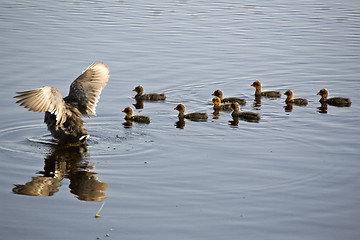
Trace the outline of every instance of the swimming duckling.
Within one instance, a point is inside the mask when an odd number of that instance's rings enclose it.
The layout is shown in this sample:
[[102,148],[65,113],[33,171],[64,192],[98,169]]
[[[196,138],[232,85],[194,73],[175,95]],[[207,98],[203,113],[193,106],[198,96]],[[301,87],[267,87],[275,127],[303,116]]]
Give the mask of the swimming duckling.
[[218,112],[217,111],[225,110],[225,111],[230,109],[228,108],[230,104],[222,104],[222,102],[220,98],[218,97],[214,97],[211,102],[215,105],[213,107],[214,111]]
[[215,91],[214,92],[212,95],[220,98],[222,103],[223,103],[227,104],[225,103],[231,104],[229,103],[237,102],[241,105],[246,105],[246,101],[247,100],[236,97],[231,97],[223,98],[223,92],[219,89]]
[[237,102],[230,104],[229,108],[233,110],[232,115],[233,118],[237,118],[235,117],[241,118],[247,120],[253,121],[257,121],[260,120],[261,117],[260,116],[258,113],[250,112],[242,112],[240,111],[240,107],[238,103]]
[[260,81],[255,81],[251,86],[255,87],[255,96],[262,96],[274,98],[279,98],[281,97],[281,93],[278,91],[262,91],[262,85]]
[[178,119],[182,119],[184,118],[192,120],[204,120],[208,119],[208,117],[207,113],[203,113],[197,112],[185,114],[185,106],[183,104],[179,104],[173,109],[179,111],[178,117],[180,118]]
[[350,106],[352,102],[350,98],[336,97],[328,98],[328,90],[324,88],[325,89],[322,89],[316,94],[321,96],[321,99],[318,101],[323,104],[326,103],[333,106],[344,107],[348,107]]
[[144,123],[149,124],[150,122],[150,118],[147,116],[137,115],[133,115],[133,109],[131,107],[127,107],[121,112],[123,112],[127,115],[123,118],[126,120],[140,123]]
[[287,96],[287,97],[285,101],[286,104],[294,104],[300,106],[304,106],[308,104],[308,100],[307,99],[299,98],[293,98],[294,93],[293,92],[292,90],[288,90],[283,94]]
[[155,93],[144,94],[144,89],[142,85],[140,85],[131,91],[135,91],[137,94],[135,95],[135,99],[138,100],[143,100],[154,101],[165,100],[166,98],[165,94],[161,94]]
[[82,72],[82,73],[77,79],[72,82],[68,96],[63,98],[57,88],[47,86],[42,88],[26,91],[18,92],[15,98],[19,98],[18,103],[31,111],[38,112],[45,112],[45,116],[44,121],[47,125],[48,129],[51,133],[53,137],[64,143],[84,143],[89,136],[87,131],[83,125],[84,121],[80,117],[85,116],[90,117],[89,112],[96,116],[96,106],[102,90],[107,84],[109,77],[109,70],[104,63],[95,62]]

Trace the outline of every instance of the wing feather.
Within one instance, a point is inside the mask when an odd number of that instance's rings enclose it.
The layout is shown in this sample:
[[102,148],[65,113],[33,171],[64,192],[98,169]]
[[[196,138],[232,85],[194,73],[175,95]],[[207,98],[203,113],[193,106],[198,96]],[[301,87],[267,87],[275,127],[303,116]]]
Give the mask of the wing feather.
[[88,112],[96,116],[96,107],[102,90],[106,85],[108,81],[109,77],[109,70],[104,63],[94,62],[96,63],[91,64],[87,69],[83,71],[81,75],[71,84],[69,94],[66,98],[67,101],[76,102],[81,113],[88,116]]
[[66,107],[65,102],[62,97],[58,89],[51,87],[45,86],[47,87],[20,92],[15,92],[19,95],[14,96],[14,98],[19,98],[19,100],[15,103],[19,103],[21,107],[22,106],[29,109],[29,111],[40,112],[44,112],[48,111],[56,115],[57,124],[63,124],[66,120]]

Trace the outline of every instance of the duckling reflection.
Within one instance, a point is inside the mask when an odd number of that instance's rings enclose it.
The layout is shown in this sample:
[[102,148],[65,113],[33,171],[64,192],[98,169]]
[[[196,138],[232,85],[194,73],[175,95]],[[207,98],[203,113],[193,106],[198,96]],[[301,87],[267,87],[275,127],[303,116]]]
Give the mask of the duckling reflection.
[[32,180],[23,185],[19,184],[15,184],[15,187],[12,189],[13,193],[17,194],[33,196],[52,196],[59,191],[59,187],[62,185],[61,181],[65,178],[70,179],[70,186],[71,191],[79,200],[88,201],[94,201],[98,202],[107,197],[104,192],[108,188],[108,184],[101,182],[95,177],[96,173],[88,171],[94,167],[94,166],[89,165],[88,161],[83,159],[88,157],[88,149],[86,145],[75,146],[57,145],[53,145],[48,154],[45,158],[44,171],[40,171],[41,176],[32,177]]
[[291,103],[286,103],[286,105],[284,107],[285,112],[292,112],[293,110],[293,105],[295,104]]
[[213,116],[212,119],[219,119],[220,117],[220,111],[216,109],[215,108],[213,114],[212,112]]
[[229,123],[229,125],[237,127],[239,123],[239,117],[233,117],[233,120],[228,121]]
[[136,99],[136,103],[132,105],[137,109],[143,109],[144,107],[144,101],[141,99]]
[[326,114],[328,110],[328,104],[326,103],[321,103],[321,106],[319,107],[317,107],[319,113],[322,113]]
[[125,122],[121,124],[125,127],[123,128],[132,128],[133,124],[134,123],[130,120],[125,120]]
[[253,106],[255,108],[253,109],[260,110],[261,106],[261,102],[262,104],[261,99],[262,99],[261,96],[257,95],[255,95]]
[[183,118],[180,119],[176,122],[175,122],[174,126],[176,126],[176,128],[183,129],[185,128],[185,122]]

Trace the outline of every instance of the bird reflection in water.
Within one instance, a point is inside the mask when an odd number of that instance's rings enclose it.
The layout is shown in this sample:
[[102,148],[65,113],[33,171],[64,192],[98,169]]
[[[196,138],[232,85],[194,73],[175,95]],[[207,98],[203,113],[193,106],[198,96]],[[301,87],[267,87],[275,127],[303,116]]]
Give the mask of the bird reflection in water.
[[121,124],[125,127],[123,128],[132,128],[133,122],[129,120],[124,120],[126,121]]
[[176,128],[183,129],[185,128],[185,120],[184,119],[180,119],[176,122],[175,122],[174,126],[176,126]]
[[326,103],[321,103],[321,106],[319,107],[317,107],[319,113],[322,113],[327,114],[328,110],[328,104]]
[[261,110],[261,102],[262,104],[261,98],[262,100],[261,96],[257,96],[257,94],[254,99],[254,101],[253,106],[255,110]]
[[285,112],[292,112],[293,110],[293,105],[295,104],[291,103],[286,103],[286,105],[284,107]]
[[143,109],[144,107],[144,101],[140,99],[136,99],[136,103],[132,105],[137,109]]
[[79,200],[99,202],[108,197],[103,192],[108,188],[108,184],[98,180],[96,176],[96,172],[89,171],[95,167],[89,164],[87,159],[89,155],[87,145],[74,146],[58,145],[53,145],[45,158],[44,171],[40,171],[41,176],[32,177],[32,180],[23,185],[18,184],[12,189],[13,193],[17,194],[33,196],[52,196],[59,191],[59,187],[62,185],[61,181],[65,178],[70,179],[70,192],[75,195],[76,195]]
[[234,119],[229,121],[229,125],[236,127],[238,126],[239,122],[239,118],[238,117],[234,117],[232,118]]
[[220,117],[220,111],[215,109],[214,108],[214,112],[211,114],[213,114],[213,118],[211,119],[219,119]]

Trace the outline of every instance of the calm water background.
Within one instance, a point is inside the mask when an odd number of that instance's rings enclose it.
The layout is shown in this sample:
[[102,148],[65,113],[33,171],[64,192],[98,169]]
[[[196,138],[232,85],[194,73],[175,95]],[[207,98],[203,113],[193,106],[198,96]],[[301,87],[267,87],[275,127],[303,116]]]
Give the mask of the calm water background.
[[[0,9],[1,96],[0,107],[0,191],[1,201],[0,236],[4,239],[168,239],[360,239],[360,146],[359,142],[360,90],[360,3],[356,0],[334,1],[208,1],[41,1],[2,1]],[[71,82],[93,61],[104,61],[109,67],[111,76],[97,107],[97,117],[85,120],[91,137],[86,148],[63,149],[39,142],[50,140],[42,114],[29,112],[16,104],[13,98],[15,92],[49,85],[57,87],[65,97]],[[259,123],[238,122],[238,126],[229,126],[230,114],[225,112],[218,117],[213,117],[210,102],[212,91],[221,88],[227,96],[239,96],[248,99],[244,110],[256,111],[263,116]],[[135,113],[151,116],[151,125],[134,124],[131,128],[124,128],[122,109],[134,103],[132,88],[141,83],[147,92],[165,92],[168,97],[165,102],[149,103]],[[311,102],[305,107],[294,107],[293,112],[284,112],[284,99],[263,99],[260,107],[254,107],[253,88],[249,85],[259,79],[267,89],[294,90],[296,96],[307,98]],[[327,114],[319,113],[318,90],[325,87],[335,96],[348,96],[354,101],[350,108],[328,107]],[[186,122],[184,129],[175,128],[177,117],[173,109],[177,103],[184,103],[189,111],[207,111],[210,117],[207,122]],[[93,218],[102,203],[106,203],[98,219]],[[43,197],[29,195],[52,195]]]

